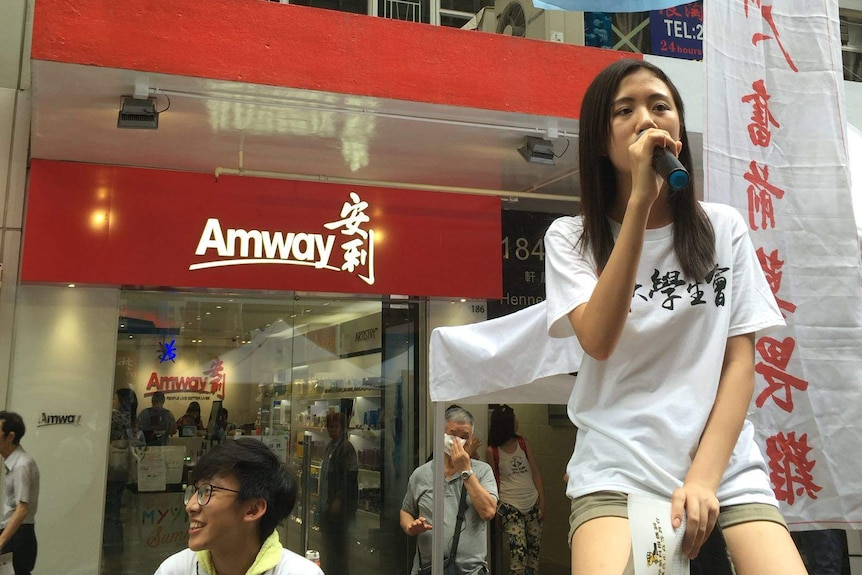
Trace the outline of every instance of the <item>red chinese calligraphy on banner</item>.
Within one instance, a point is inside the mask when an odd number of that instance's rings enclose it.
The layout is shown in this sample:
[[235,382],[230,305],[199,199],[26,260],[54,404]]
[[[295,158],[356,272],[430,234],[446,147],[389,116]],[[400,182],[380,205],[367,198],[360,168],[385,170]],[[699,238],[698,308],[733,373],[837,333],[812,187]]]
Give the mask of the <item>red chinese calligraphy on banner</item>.
[[786,318],[786,314],[795,312],[797,305],[783,299],[779,295],[783,274],[782,269],[784,264],[783,260],[779,259],[779,254],[777,249],[767,255],[762,247],[758,247],[756,252],[759,262],[769,285],[779,307]]
[[797,440],[795,431],[785,434],[780,432],[767,440],[767,455],[769,462],[770,478],[773,484],[774,490],[778,499],[791,505],[795,503],[796,497],[806,496],[812,499],[817,499],[817,494],[822,488],[814,482],[812,471],[818,462],[810,458],[812,449],[808,444],[807,434],[802,434]]
[[[749,225],[752,230],[775,228],[775,222],[773,198],[781,200],[784,196],[784,190],[770,183],[769,178],[770,174],[768,166],[760,165],[752,159],[749,171],[744,174],[744,179],[749,182],[748,191],[748,199]],[[756,216],[760,216],[759,222]]]
[[780,124],[776,120],[769,109],[768,104],[770,97],[765,88],[764,80],[757,80],[752,85],[754,92],[743,97],[742,101],[746,103],[751,103],[753,110],[751,118],[751,122],[748,126],[749,134],[754,145],[763,147],[767,147],[771,140],[771,136],[770,125],[780,128]]
[[773,15],[773,6],[765,4],[762,0],[743,0],[745,7],[745,14],[747,18],[749,14],[749,5],[752,4],[758,9],[762,18],[767,24],[772,32],[772,36],[762,33],[755,33],[752,37],[752,44],[756,46],[759,43],[765,40],[775,40],[787,63],[794,72],[798,72],[798,68],[782,43],[780,37]]
[[756,350],[763,360],[756,363],[754,371],[764,377],[768,386],[759,394],[755,401],[756,407],[762,407],[768,398],[772,398],[776,405],[788,413],[792,412],[794,408],[792,390],[806,391],[809,383],[786,372],[796,341],[788,337],[781,341],[770,337],[761,337],[756,344]]
[[[835,76],[840,77],[840,56],[832,27],[838,16],[837,1],[814,6],[804,0],[721,0],[705,4],[707,22],[721,21],[724,34],[712,34],[706,43],[707,79],[707,199],[733,205],[746,217],[756,256],[787,325],[777,333],[758,334],[755,344],[755,385],[750,414],[758,442],[767,461],[772,488],[790,525],[818,528],[835,524],[862,526],[862,495],[852,495],[849,506],[845,495],[857,491],[846,480],[862,475],[862,465],[843,456],[862,442],[862,424],[833,415],[861,408],[856,390],[862,385],[862,291],[859,287],[860,265],[846,151],[839,145],[844,139],[842,99],[835,89]],[[829,142],[829,150],[812,153],[811,141]],[[808,111],[817,108],[816,120]]]

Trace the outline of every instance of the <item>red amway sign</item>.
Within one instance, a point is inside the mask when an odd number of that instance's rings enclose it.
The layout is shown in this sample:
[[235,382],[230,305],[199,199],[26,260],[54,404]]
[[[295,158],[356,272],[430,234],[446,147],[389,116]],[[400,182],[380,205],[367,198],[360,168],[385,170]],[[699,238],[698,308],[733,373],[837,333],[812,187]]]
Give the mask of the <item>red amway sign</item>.
[[497,198],[421,192],[371,187],[234,177],[214,179],[213,175],[40,160],[32,161],[21,281],[122,285],[253,289],[500,298],[502,290],[500,205]]

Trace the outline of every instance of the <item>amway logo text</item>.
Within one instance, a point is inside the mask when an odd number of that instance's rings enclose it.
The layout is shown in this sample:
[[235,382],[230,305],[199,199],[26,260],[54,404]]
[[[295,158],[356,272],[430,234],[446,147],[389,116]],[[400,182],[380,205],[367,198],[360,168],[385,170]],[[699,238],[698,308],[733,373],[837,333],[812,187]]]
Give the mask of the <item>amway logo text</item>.
[[81,416],[72,414],[66,415],[50,415],[43,412],[37,425],[37,427],[52,425],[59,425],[63,424],[72,425],[80,425]]
[[313,266],[318,269],[328,269],[336,271],[341,269],[329,264],[336,237],[330,234],[325,236],[321,234],[236,229],[229,228],[224,232],[217,218],[208,218],[195,252],[196,256],[205,256],[209,250],[215,250],[220,258],[231,258],[193,264],[189,266],[190,270],[253,264],[281,264]]

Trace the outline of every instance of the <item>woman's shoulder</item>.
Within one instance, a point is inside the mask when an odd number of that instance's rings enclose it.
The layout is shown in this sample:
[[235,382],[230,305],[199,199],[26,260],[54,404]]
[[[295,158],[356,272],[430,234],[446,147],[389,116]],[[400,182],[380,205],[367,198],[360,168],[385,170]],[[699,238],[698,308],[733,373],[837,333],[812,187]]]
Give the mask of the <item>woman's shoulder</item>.
[[729,242],[734,242],[747,235],[749,230],[747,223],[738,209],[733,206],[726,204],[707,202],[699,202],[702,208],[711,222],[717,242],[722,238]]
[[744,223],[742,216],[736,208],[730,205],[726,204],[710,202],[698,202],[713,224],[719,223],[721,224]]
[[511,455],[516,452],[520,444],[521,439],[520,436],[513,436],[504,442],[499,448],[506,453]]
[[548,228],[547,233],[555,232],[560,233],[569,233],[581,230],[583,226],[582,221],[582,217],[578,215],[574,216],[561,216],[553,221]]
[[562,246],[571,247],[575,245],[580,237],[583,229],[583,224],[581,216],[564,216],[558,218],[551,223],[545,233],[544,239],[546,247]]

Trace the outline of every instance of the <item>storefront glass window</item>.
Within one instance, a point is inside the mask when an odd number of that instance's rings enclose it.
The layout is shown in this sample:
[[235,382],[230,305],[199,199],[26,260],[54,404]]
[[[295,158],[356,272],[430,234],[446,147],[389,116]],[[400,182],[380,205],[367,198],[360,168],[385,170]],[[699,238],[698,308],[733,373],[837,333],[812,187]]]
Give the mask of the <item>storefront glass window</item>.
[[182,500],[182,489],[193,479],[195,461],[216,443],[247,435],[264,442],[291,466],[299,481],[300,492],[294,513],[278,529],[283,545],[300,554],[310,549],[318,552],[327,575],[401,572],[407,566],[407,542],[398,526],[398,512],[409,474],[416,465],[419,380],[417,334],[422,333],[418,302],[395,302],[285,293],[276,298],[161,292],[123,291],[120,308],[103,538],[102,573],[151,574],[165,557],[188,546],[188,521]]

